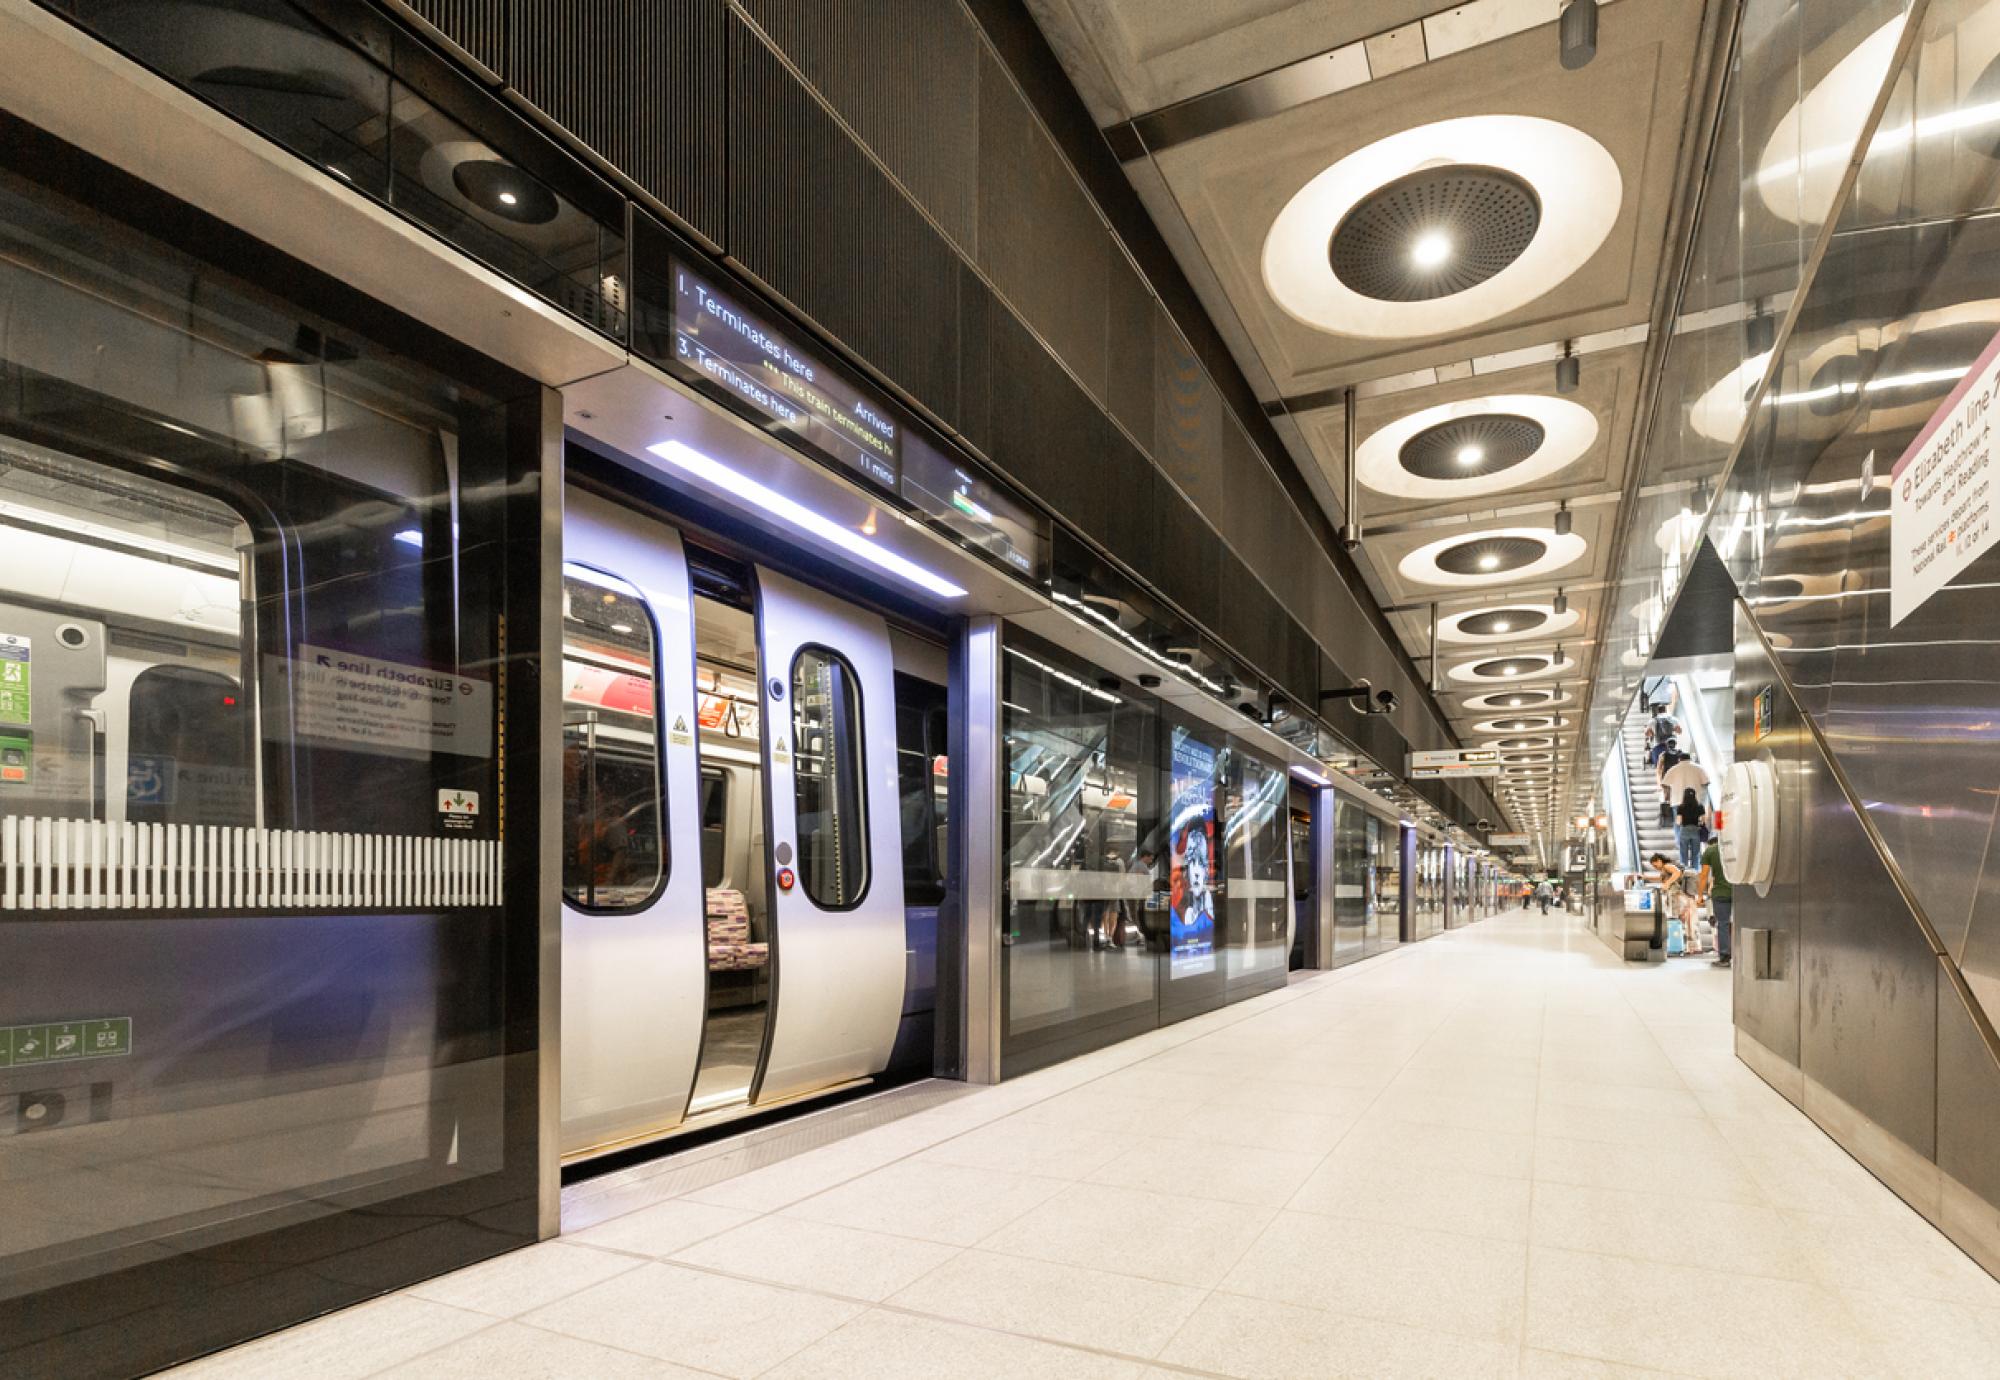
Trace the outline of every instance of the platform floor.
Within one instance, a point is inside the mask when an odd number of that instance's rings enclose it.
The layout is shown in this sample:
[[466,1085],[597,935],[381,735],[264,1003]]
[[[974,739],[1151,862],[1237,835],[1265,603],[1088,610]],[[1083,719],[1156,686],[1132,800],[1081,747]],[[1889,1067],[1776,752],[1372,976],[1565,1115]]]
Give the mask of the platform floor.
[[982,1089],[740,1173],[650,1172],[571,1190],[566,1237],[337,1314],[175,1372],[185,1376],[653,1377],[698,1375],[814,1377],[1509,1376],[1994,1376],[2000,1355],[2000,1286],[1732,1057],[1728,977],[1700,960],[1624,967],[1572,918],[1513,913],[992,1089]]

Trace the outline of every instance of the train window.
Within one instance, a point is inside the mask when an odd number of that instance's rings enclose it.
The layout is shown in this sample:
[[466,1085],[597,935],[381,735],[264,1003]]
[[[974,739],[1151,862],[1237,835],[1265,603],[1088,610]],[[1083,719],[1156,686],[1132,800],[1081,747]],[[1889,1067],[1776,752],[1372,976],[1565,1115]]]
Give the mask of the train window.
[[826,649],[808,647],[796,654],[792,670],[793,723],[799,873],[809,898],[825,909],[843,909],[859,903],[868,884],[860,691],[858,680],[847,660]]
[[714,768],[703,768],[700,778],[700,812],[703,886],[711,889],[723,886],[726,873],[726,855],[728,792],[728,779],[722,771]]
[[563,769],[564,811],[563,892],[572,905],[601,912],[635,911],[649,904],[664,884],[667,867],[656,716],[656,637],[652,614],[638,590],[615,577],[574,565],[564,566],[564,654]]
[[209,825],[254,825],[255,816],[248,718],[238,680],[213,670],[162,663],[140,671],[131,686],[126,786],[126,816],[129,821]]
[[943,899],[947,874],[948,765],[947,724],[944,687],[899,672],[896,677],[897,746],[900,824],[904,866],[905,902],[911,905],[934,905]]

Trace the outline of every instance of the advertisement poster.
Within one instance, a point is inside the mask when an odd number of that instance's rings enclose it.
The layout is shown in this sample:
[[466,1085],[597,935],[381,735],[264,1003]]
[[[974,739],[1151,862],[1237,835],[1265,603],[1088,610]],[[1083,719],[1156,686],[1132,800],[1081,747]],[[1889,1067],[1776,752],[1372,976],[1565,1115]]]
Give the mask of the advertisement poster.
[[1170,977],[1181,978],[1215,971],[1215,783],[1217,749],[1194,738],[1187,730],[1176,727],[1172,734],[1171,762],[1170,869]]

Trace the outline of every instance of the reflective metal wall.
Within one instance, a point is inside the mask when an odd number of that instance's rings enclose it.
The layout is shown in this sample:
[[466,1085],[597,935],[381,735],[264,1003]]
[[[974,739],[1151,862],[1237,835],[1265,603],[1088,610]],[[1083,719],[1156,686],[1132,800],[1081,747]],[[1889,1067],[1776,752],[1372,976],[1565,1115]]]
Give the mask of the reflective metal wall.
[[[1991,270],[2000,222],[2000,5],[1972,0],[1747,0],[1708,185],[1640,476],[1638,515],[1620,558],[1620,617],[1593,684],[1591,754],[1605,756],[1616,728],[1606,717],[1629,699],[1699,540],[1711,540],[1738,587],[1736,756],[1770,762],[1780,788],[1776,873],[1767,887],[1737,892],[1736,1016],[1743,1056],[1909,1201],[1995,1271],[2000,1271],[2000,1040],[2000,910],[1985,904],[2000,796],[2000,568],[1989,551],[1899,622],[1891,622],[1891,471],[2000,330],[2000,294]],[[1975,537],[1987,520],[1980,489],[1960,529]],[[1761,689],[1772,692],[1768,724],[1749,707]]]

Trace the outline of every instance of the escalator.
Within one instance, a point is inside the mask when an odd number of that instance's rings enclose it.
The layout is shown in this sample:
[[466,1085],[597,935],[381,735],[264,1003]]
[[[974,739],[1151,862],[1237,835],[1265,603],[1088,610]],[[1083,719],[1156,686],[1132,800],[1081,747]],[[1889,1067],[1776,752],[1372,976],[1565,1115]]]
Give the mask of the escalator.
[[1649,754],[1646,732],[1651,719],[1645,699],[1641,696],[1628,710],[1622,729],[1622,746],[1634,832],[1639,846],[1635,865],[1643,871],[1654,853],[1662,853],[1671,859],[1678,855],[1675,833],[1671,823],[1662,824],[1659,806],[1661,796]]

